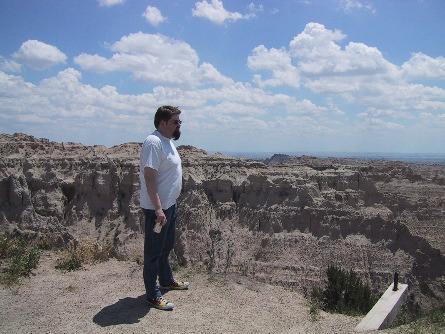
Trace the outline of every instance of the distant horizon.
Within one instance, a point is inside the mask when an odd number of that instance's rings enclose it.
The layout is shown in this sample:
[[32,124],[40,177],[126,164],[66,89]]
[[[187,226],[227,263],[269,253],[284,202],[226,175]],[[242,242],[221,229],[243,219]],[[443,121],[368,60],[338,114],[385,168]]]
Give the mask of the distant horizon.
[[[178,141],[174,142],[176,147],[183,146],[191,146],[205,151],[209,154],[214,154],[218,153],[234,157],[264,160],[278,154],[286,155],[296,157],[303,156],[313,156],[319,158],[353,158],[365,160],[381,160],[400,161],[410,163],[418,163],[445,164],[445,152],[398,152],[344,151],[312,151],[308,150],[290,151],[241,151],[219,150],[209,150],[195,145],[183,144]],[[142,141],[129,141],[114,145],[108,146],[101,144],[85,144],[79,141],[70,142],[86,146],[104,146],[108,149],[117,146],[133,143],[142,143]],[[0,133],[11,136],[17,134],[21,134],[39,139],[49,140],[50,142],[69,143],[68,141],[60,141],[52,140],[44,136],[40,137],[30,134],[22,132],[8,133]]]
[[365,160],[378,160],[401,161],[407,163],[439,164],[445,164],[445,153],[413,153],[391,152],[326,152],[328,151],[320,152],[299,151],[291,152],[249,152],[207,151],[210,154],[220,153],[225,155],[239,158],[260,159],[262,160],[270,158],[275,155],[281,154],[293,157],[310,156],[318,158],[347,158]]

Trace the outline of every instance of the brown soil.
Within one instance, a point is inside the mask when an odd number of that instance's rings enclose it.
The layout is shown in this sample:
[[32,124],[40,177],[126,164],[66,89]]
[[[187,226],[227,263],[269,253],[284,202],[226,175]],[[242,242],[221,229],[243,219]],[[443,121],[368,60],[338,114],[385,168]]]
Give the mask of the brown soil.
[[[162,311],[149,308],[144,301],[141,266],[134,262],[112,260],[94,265],[87,265],[83,269],[72,272],[61,272],[55,269],[56,257],[54,253],[44,253],[38,267],[29,278],[25,279],[22,284],[13,288],[0,287],[0,332],[13,334],[20,333],[214,333],[330,333],[353,333],[361,318],[319,312],[316,318],[312,317],[307,300],[299,293],[285,288],[253,281],[243,276],[209,274],[202,270],[183,268],[177,272],[177,277],[191,282],[191,289],[183,291],[170,291],[164,296],[175,304],[174,311]],[[384,333],[397,333],[397,330],[385,330]]]

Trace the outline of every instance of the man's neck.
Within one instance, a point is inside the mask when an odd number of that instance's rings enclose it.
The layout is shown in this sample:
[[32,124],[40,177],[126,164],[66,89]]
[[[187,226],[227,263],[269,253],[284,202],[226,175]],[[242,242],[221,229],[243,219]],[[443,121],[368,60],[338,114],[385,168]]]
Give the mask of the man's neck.
[[157,129],[157,130],[160,134],[168,139],[170,139],[173,137],[170,137],[166,134],[164,130],[160,128]]

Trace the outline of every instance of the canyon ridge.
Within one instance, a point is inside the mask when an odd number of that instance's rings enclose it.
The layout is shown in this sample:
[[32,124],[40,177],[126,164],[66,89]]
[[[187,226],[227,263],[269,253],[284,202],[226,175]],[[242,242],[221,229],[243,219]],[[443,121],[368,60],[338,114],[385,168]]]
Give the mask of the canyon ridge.
[[[192,146],[178,146],[183,164],[183,189],[179,200],[179,216],[175,253],[178,263],[184,266],[203,266],[214,273],[238,273],[259,281],[295,288],[306,294],[315,286],[323,286],[327,266],[334,265],[355,271],[371,288],[375,295],[381,294],[391,283],[395,272],[399,273],[401,283],[409,284],[408,304],[412,309],[427,308],[432,302],[445,299],[445,165],[410,164],[392,161],[276,155],[263,161],[258,161],[208,153]],[[139,157],[140,143],[129,143],[109,148],[71,143],[59,143],[22,134],[1,134],[0,142],[0,233],[34,239],[51,239],[55,247],[62,247],[87,235],[101,242],[112,243],[117,258],[134,258],[143,251],[143,221],[139,203]]]

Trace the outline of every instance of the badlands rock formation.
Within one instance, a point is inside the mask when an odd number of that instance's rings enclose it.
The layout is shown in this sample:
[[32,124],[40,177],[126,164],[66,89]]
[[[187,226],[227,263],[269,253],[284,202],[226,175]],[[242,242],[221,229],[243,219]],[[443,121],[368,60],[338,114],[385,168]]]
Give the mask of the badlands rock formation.
[[[202,150],[188,146],[180,146],[178,150],[183,160],[183,191],[179,199],[180,216],[175,253],[182,265],[202,265],[215,272],[238,272],[256,279],[310,291],[312,286],[322,284],[327,266],[332,264],[356,271],[372,288],[376,294],[384,291],[391,282],[395,271],[400,274],[400,282],[410,284],[410,306],[426,306],[433,300],[445,298],[445,166],[417,165],[386,161],[363,161],[352,159],[323,159],[277,155],[264,162],[229,157],[219,154],[211,155]],[[139,206],[139,143],[131,143],[109,148],[101,146],[90,147],[72,143],[56,143],[22,134],[0,135],[0,232],[36,238],[51,237],[58,246],[87,235],[114,243],[117,256],[130,257],[142,251],[143,222]]]

